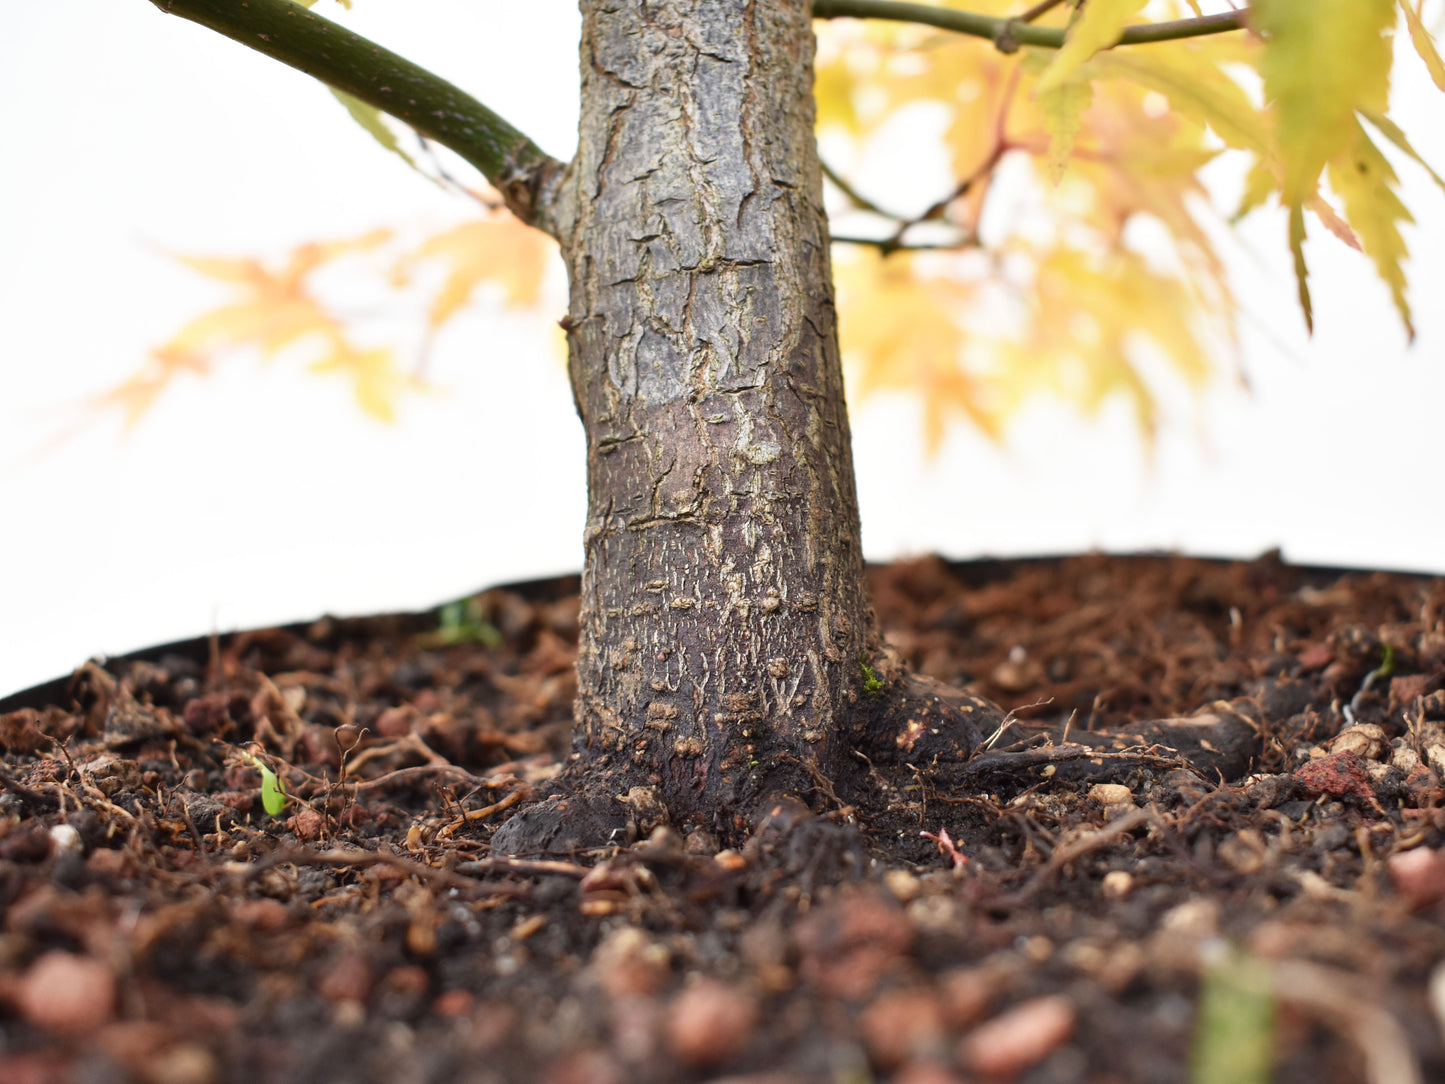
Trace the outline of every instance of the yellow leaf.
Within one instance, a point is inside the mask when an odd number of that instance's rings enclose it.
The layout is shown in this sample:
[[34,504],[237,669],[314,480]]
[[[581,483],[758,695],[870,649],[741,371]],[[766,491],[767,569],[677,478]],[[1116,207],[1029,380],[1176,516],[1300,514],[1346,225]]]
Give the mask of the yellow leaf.
[[1440,189],[1445,190],[1445,181],[1422,157],[1415,149],[1403,131],[1387,116],[1362,110],[1362,115],[1382,134],[1426,171]]
[[817,109],[817,125],[819,129],[832,125],[840,126],[855,136],[861,132],[862,125],[855,106],[853,94],[854,78],[848,67],[846,55],[841,55],[827,62],[819,64],[816,70],[814,92]]
[[1264,119],[1242,87],[1223,70],[1221,62],[1232,58],[1230,53],[1209,49],[1207,45],[1190,42],[1171,42],[1103,54],[1094,59],[1090,67],[1099,75],[1125,78],[1163,95],[1173,109],[1209,127],[1227,146],[1263,153],[1269,146],[1268,130]]
[[1398,178],[1385,157],[1356,122],[1354,148],[1349,158],[1331,163],[1328,174],[1330,185],[1340,196],[1345,213],[1358,236],[1364,251],[1373,261],[1378,273],[1387,286],[1409,336],[1413,340],[1414,330],[1405,290],[1407,285],[1401,263],[1409,253],[1398,225],[1414,221],[1396,193]]
[[405,278],[418,263],[434,260],[447,266],[447,274],[430,307],[429,324],[435,330],[454,316],[481,284],[489,282],[502,286],[508,300],[515,304],[527,304],[536,300],[545,271],[556,246],[545,235],[522,224],[509,214],[498,217],[468,222],[428,239],[398,265],[397,275]]
[[1299,299],[1308,331],[1312,334],[1313,328],[1312,305],[1308,285],[1308,272],[1303,251],[1303,243],[1306,237],[1302,205],[1297,202],[1289,205],[1288,241],[1293,256]]
[[1062,178],[1081,126],[1081,116],[1092,100],[1092,87],[1085,80],[1070,80],[1053,85],[1049,90],[1036,90],[1036,98],[1049,139],[1047,166],[1050,179],[1056,186]]
[[396,364],[392,351],[385,348],[359,350],[346,343],[338,343],[335,349],[309,367],[315,373],[337,373],[351,378],[356,399],[363,411],[381,421],[389,423],[395,421],[395,404],[409,383]]
[[[1440,89],[1445,90],[1445,65],[1430,34],[1423,24],[1419,9],[1412,6],[1410,0],[1400,0],[1400,5],[1404,13],[1411,41],[1418,54],[1424,62],[1434,82]],[[1423,0],[1419,0],[1420,7],[1423,8]]]
[[994,439],[1001,434],[1001,421],[978,377],[964,367],[959,354],[965,340],[960,320],[973,297],[974,285],[954,279],[917,274],[914,261],[899,253],[885,259],[871,250],[840,261],[837,268],[841,344],[844,356],[857,377],[849,383],[854,392],[864,396],[886,390],[901,390],[915,395],[920,403],[925,450],[930,455],[938,452],[950,420],[963,417]]
[[1284,169],[1282,189],[1285,203],[1297,206],[1311,195],[1326,164],[1352,144],[1355,110],[1386,111],[1392,55],[1390,37],[1395,19],[1395,0],[1257,0],[1251,9],[1253,24],[1265,39],[1260,68],[1267,97],[1276,120],[1277,143]]
[[1040,78],[1035,93],[1041,95],[1057,88],[1075,74],[1082,65],[1101,50],[1113,47],[1122,35],[1127,21],[1145,6],[1148,0],[1089,0],[1077,9],[1078,14],[1069,27],[1066,40]]
[[1252,211],[1263,205],[1269,195],[1277,190],[1279,183],[1274,164],[1270,159],[1262,156],[1255,159],[1246,177],[1239,205],[1231,217],[1235,223]]

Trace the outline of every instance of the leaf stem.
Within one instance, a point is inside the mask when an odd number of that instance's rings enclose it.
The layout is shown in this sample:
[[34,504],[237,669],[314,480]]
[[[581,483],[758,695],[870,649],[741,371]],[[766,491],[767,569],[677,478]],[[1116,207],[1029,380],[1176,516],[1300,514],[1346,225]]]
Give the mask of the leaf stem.
[[479,170],[501,192],[509,208],[523,220],[547,230],[547,193],[562,167],[513,126],[465,92],[416,64],[289,0],[149,0],[162,11],[203,25],[388,113],[426,137],[452,149]]
[[[1020,44],[1058,49],[1065,43],[1065,28],[1031,26],[1022,17],[1004,18],[897,0],[815,0],[813,13],[816,18],[852,17],[917,23],[993,41],[1005,52],[1015,51]],[[1126,29],[1117,45],[1132,45],[1210,35],[1241,29],[1246,25],[1247,12],[1242,10],[1166,22],[1133,26]]]

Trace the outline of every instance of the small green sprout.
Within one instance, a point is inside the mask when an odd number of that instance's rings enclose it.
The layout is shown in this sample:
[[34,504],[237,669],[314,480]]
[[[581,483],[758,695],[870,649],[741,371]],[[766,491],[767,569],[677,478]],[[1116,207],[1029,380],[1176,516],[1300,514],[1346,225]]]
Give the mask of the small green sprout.
[[260,774],[262,779],[261,790],[261,800],[263,808],[269,816],[278,816],[284,809],[287,801],[284,784],[276,774],[254,754],[244,753],[244,757]]
[[863,676],[863,694],[869,697],[877,695],[884,687],[884,683],[868,663],[866,655],[861,655],[859,662]]
[[1193,1084],[1268,1084],[1272,1078],[1275,1032],[1275,1002],[1267,963],[1221,945],[1203,971],[1192,1050],[1190,1079]]
[[474,643],[493,648],[499,646],[504,641],[500,631],[492,624],[482,618],[480,599],[474,596],[447,603],[438,610],[438,626],[436,630],[422,635],[419,639],[423,647],[443,647]]

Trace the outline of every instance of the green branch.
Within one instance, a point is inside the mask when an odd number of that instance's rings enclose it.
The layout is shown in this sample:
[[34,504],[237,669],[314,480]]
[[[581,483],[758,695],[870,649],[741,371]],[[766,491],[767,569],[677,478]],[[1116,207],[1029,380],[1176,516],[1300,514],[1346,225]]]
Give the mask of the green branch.
[[543,226],[546,185],[562,168],[525,135],[465,92],[400,56],[288,0],[150,0],[162,11],[199,23],[392,115],[424,136],[446,146],[477,168],[502,194],[509,208],[526,222]]
[[[1066,29],[1033,26],[1019,18],[996,17],[895,0],[815,0],[813,13],[816,18],[852,17],[917,23],[993,41],[1002,51],[1013,52],[1021,45],[1060,48],[1065,42]],[[1240,29],[1246,25],[1247,11],[1234,11],[1226,13],[1126,28],[1117,45],[1131,45],[1210,35]]]

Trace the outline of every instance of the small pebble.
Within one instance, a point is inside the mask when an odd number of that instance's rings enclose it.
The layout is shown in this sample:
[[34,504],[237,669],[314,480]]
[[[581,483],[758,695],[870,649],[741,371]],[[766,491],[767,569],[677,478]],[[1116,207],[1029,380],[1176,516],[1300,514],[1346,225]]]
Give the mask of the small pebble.
[[1414,909],[1422,908],[1445,898],[1445,853],[1425,847],[1420,847],[1393,855],[1388,859],[1387,868],[1397,893]]
[[984,1076],[1010,1078],[1039,1063],[1070,1038],[1075,1027],[1075,1010],[1069,999],[1059,996],[1045,996],[1026,1001],[978,1027],[959,1042],[957,1052],[959,1060],[972,1071]]
[[1107,807],[1133,803],[1133,791],[1125,785],[1113,783],[1100,783],[1092,786],[1088,793],[1088,797]]
[[1101,884],[1101,891],[1106,898],[1112,900],[1119,900],[1125,898],[1133,889],[1133,875],[1127,871],[1121,870],[1112,870],[1103,877]]
[[757,1019],[757,1007],[753,1000],[741,991],[717,981],[704,979],[686,988],[671,1006],[667,1022],[668,1044],[674,1055],[685,1064],[695,1068],[717,1065],[740,1052],[752,1035]]
[[14,997],[15,1004],[21,1016],[34,1025],[56,1032],[74,1035],[89,1033],[111,1020],[116,1002],[116,982],[109,968],[94,960],[62,951],[50,951],[39,957],[25,972],[19,981]]

